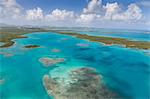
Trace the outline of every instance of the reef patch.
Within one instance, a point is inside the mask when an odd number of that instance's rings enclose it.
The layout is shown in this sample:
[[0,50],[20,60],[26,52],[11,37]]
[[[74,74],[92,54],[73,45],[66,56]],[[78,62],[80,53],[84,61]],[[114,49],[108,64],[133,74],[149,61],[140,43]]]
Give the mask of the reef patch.
[[61,50],[56,48],[55,48],[50,51],[56,53],[61,52]]
[[68,74],[68,78],[62,78],[58,77],[56,78],[52,78],[51,75],[44,75],[43,80],[43,84],[49,96],[53,96],[56,99],[114,99],[118,98],[120,99],[119,95],[118,95],[110,90],[103,84],[102,77],[96,70],[92,68],[82,67],[83,68],[74,69],[76,70],[71,70]]
[[40,62],[46,67],[52,66],[58,64],[56,63],[61,63],[65,61],[65,59],[63,58],[55,58],[43,57],[44,58],[40,58],[39,61]]

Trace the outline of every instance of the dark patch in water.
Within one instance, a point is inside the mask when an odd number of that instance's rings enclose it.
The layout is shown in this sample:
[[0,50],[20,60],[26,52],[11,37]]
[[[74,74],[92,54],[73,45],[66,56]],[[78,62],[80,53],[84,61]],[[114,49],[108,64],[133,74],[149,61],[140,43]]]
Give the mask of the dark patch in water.
[[79,47],[81,48],[76,49],[80,51],[90,50],[92,48],[87,48],[89,47],[85,48],[87,47],[83,48]]
[[[108,79],[115,84],[113,85],[117,87],[113,88],[115,87],[112,88],[111,85],[110,87],[108,83],[107,87],[108,86],[111,88],[116,91],[116,92],[122,94],[120,95],[128,99],[132,99],[133,98],[132,95],[133,94],[132,90],[133,90],[130,84],[129,84],[125,81],[114,76],[113,77],[113,73],[111,74],[110,72],[109,75],[108,75],[103,78]],[[123,92],[118,90],[128,90],[130,91]],[[107,80],[106,79],[106,81],[107,81]],[[107,82],[106,83],[107,85]]]
[[77,59],[84,60],[90,62],[95,62],[96,60],[95,61],[95,56],[91,55],[83,54],[76,54],[74,57]]

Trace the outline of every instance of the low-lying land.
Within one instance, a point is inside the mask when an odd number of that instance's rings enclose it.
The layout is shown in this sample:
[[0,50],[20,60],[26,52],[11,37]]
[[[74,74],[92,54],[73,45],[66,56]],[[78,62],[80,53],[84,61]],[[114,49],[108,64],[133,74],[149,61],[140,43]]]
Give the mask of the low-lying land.
[[0,42],[4,43],[4,44],[0,46],[0,48],[3,48],[12,46],[15,42],[11,40],[14,40],[12,39],[23,38],[28,38],[26,36],[22,36],[25,34],[35,32],[46,32],[46,30],[39,28],[32,28],[18,27],[2,27],[4,28],[0,28]]
[[39,48],[41,46],[37,45],[27,45],[23,47],[27,48]]
[[[22,38],[27,38],[27,37],[23,35],[26,34],[36,32],[53,32],[61,34],[74,36],[78,38],[90,40],[89,41],[99,42],[103,43],[107,45],[117,44],[122,45],[128,48],[132,48],[145,49],[150,49],[150,42],[146,41],[136,41],[130,40],[123,38],[108,37],[100,36],[92,36],[84,34],[80,34],[75,32],[60,30],[45,29],[41,28],[34,28],[18,27],[7,27],[3,28],[0,28],[0,42],[5,43],[1,45],[0,48],[3,48],[12,46],[15,42],[14,43],[13,39]],[[29,48],[34,47],[36,46],[28,46],[30,47],[26,47]]]
[[68,35],[74,36],[78,38],[90,40],[89,41],[99,42],[103,43],[107,45],[117,44],[122,45],[128,48],[133,48],[146,49],[150,49],[150,42],[144,41],[136,41],[130,40],[123,38],[108,37],[100,36],[92,36],[85,34],[81,34],[73,32],[63,31],[55,31],[56,33]]

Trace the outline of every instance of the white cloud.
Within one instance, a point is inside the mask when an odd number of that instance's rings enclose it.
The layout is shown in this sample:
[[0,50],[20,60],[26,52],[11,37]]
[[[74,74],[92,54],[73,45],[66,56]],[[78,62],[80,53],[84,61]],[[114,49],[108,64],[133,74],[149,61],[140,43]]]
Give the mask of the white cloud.
[[92,0],[88,3],[87,8],[85,8],[83,9],[83,13],[98,13],[100,10],[102,2],[101,0]]
[[142,17],[142,12],[140,8],[135,4],[133,3],[128,6],[127,10],[123,10],[118,4],[117,2],[113,3],[107,3],[105,7],[104,5],[103,7],[102,2],[101,0],[91,0],[88,4],[87,8],[84,8],[83,10],[83,14],[80,15],[78,20],[79,20],[81,23],[83,19],[83,22],[89,22],[87,23],[94,21],[92,20],[97,20],[101,21],[105,20],[116,21],[116,20],[120,21],[124,21],[128,22],[130,21],[134,22],[132,21],[137,21],[141,19]]
[[[118,25],[126,26],[129,22],[129,26],[131,25],[130,23],[134,23],[143,22],[140,20],[143,20],[142,10],[141,9],[138,5],[133,3],[129,5],[126,9],[127,10],[122,9],[122,7],[117,3],[107,3],[106,5],[102,5],[102,0],[92,0],[88,3],[86,8],[83,8],[83,12],[79,13],[78,14],[73,11],[64,10],[58,9],[53,10],[53,11],[46,14],[46,12],[39,7],[28,10],[23,10],[23,8],[15,1],[17,0],[0,0],[0,22],[2,19],[3,23],[5,18],[7,22],[9,21],[8,19],[12,20],[13,19],[21,20],[19,23],[22,21],[22,25],[23,23],[25,24],[27,23],[32,25],[40,22],[42,24],[53,25],[58,26],[56,25],[67,26],[74,26],[72,25],[81,26],[88,26],[86,25],[95,26],[105,26],[107,27],[108,25],[115,26],[116,23],[116,26],[120,26]],[[13,22],[17,21],[15,20],[16,21],[11,21]]]
[[30,10],[24,11],[26,12],[25,15],[21,13],[22,9],[21,6],[18,4],[17,4],[16,0],[1,0],[0,5],[0,10],[1,14],[0,16],[1,18],[5,18],[9,17],[16,18],[19,16],[24,16],[26,20],[47,21],[66,21],[64,20],[73,21],[82,22],[87,23],[95,21],[93,20],[99,21],[103,20],[107,20],[114,21],[112,20],[125,21],[137,21],[141,19],[142,17],[142,13],[140,8],[135,4],[131,4],[129,5],[127,10],[122,10],[120,6],[116,3],[107,3],[106,6],[103,6],[102,4],[102,0],[92,0],[88,3],[87,8],[84,8],[82,13],[78,15],[74,15],[76,14],[72,11],[63,10],[57,9],[54,10],[48,14],[44,15],[43,13],[44,13],[42,9],[38,7]]
[[132,20],[137,20],[141,19],[142,15],[142,10],[135,4],[130,4],[128,7],[127,11],[125,13],[127,19]]
[[93,21],[97,19],[98,18],[100,18],[100,15],[94,14],[82,14],[77,18],[77,22],[81,22],[88,23]]
[[37,7],[37,8],[29,10],[26,11],[26,15],[25,15],[27,20],[33,20],[40,21],[38,20],[45,21],[58,21],[71,20],[75,18],[74,12],[72,11],[63,10],[57,9],[53,10],[50,14],[45,14],[44,16],[43,10],[41,8]]
[[121,13],[118,13],[113,16],[113,20],[117,20],[128,21],[133,21],[131,22],[136,21],[137,21],[141,19],[142,17],[142,12],[140,8],[135,4],[131,4],[129,5],[127,10]]
[[104,9],[106,10],[104,18],[106,19],[113,20],[113,16],[119,13],[120,9],[119,5],[117,4],[119,3],[107,3],[105,7],[104,5]]
[[22,8],[16,1],[17,0],[0,0],[0,18],[14,18],[12,19],[20,17],[21,16]]
[[41,8],[37,7],[37,8],[31,10],[27,10],[26,13],[26,19],[29,20],[42,20],[44,18],[43,11]]
[[56,9],[54,10],[50,13],[51,14],[46,15],[46,19],[48,20],[59,21],[69,20],[74,19],[75,16],[73,11],[69,11],[65,10]]

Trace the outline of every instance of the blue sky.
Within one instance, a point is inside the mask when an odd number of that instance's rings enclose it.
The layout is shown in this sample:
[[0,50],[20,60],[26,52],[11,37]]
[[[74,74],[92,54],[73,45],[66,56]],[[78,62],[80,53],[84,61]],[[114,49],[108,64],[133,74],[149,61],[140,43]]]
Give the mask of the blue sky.
[[[36,7],[40,7],[47,12],[52,11],[52,10],[57,8],[61,9],[72,10],[77,12],[81,12],[84,7],[86,7],[87,3],[88,2],[91,0],[18,0],[16,1],[26,9],[31,9]],[[103,5],[106,5],[107,2],[111,3],[118,2],[118,4],[122,5],[124,5],[122,6],[126,8],[129,4],[134,3],[138,3],[142,1],[143,0],[104,0],[102,1]]]
[[[81,13],[83,8],[87,6],[87,3],[91,0],[15,0],[26,9],[29,10],[27,9],[32,9],[37,7],[41,7],[45,12],[46,13],[48,13],[52,11],[53,10],[58,8],[59,9],[72,10],[77,13]],[[127,6],[132,3],[135,3],[139,5],[142,10],[142,11],[144,15],[149,17],[148,15],[150,12],[150,6],[146,6],[139,4],[144,1],[149,1],[150,4],[150,0],[102,0],[102,4],[105,5],[108,3],[113,3],[117,2],[118,4],[122,6],[123,9],[127,9]]]
[[36,25],[62,26],[87,26],[91,27],[122,28],[149,29],[150,25],[150,0],[0,0],[0,23],[23,24]]
[[87,1],[85,0],[18,0],[16,1],[25,7],[25,9],[31,9],[36,7],[40,7],[47,12],[52,11],[52,10],[57,8],[61,9],[72,10],[77,12],[82,10],[84,6],[86,6]]

